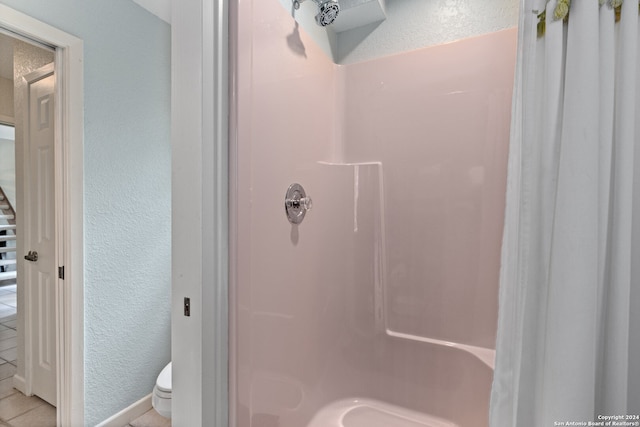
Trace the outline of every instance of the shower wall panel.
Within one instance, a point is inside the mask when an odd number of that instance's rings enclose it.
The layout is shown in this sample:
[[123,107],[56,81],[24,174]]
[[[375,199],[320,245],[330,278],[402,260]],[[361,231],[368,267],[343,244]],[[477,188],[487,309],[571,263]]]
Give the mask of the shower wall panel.
[[[335,331],[341,330],[339,296],[335,293],[349,274],[346,269],[351,267],[341,255],[341,234],[348,226],[331,207],[343,205],[348,194],[337,191],[347,178],[344,173],[328,173],[328,167],[317,162],[327,159],[334,136],[334,64],[295,25],[293,20],[276,0],[238,1],[237,37],[236,154],[236,237],[234,280],[232,291],[232,338],[231,358],[233,426],[242,427],[304,427],[321,402],[314,401],[314,390],[321,392],[327,365],[327,350],[334,348]],[[284,198],[288,186],[295,182],[301,183],[314,202],[314,207],[300,226],[294,228],[285,217]]]
[[[234,188],[235,244],[232,254],[231,397],[233,424],[239,427],[276,427],[333,426],[324,415],[344,411],[357,399],[378,408],[353,411],[342,419],[356,421],[379,414],[388,425],[395,409],[446,419],[461,427],[486,425],[492,370],[470,352],[425,341],[432,338],[490,350],[495,339],[499,242],[501,237],[510,95],[513,78],[515,32],[506,32],[350,66],[335,66],[294,23],[292,17],[274,0],[250,0],[237,3],[236,31],[235,160]],[[300,226],[291,226],[284,214],[284,194],[294,181],[304,186],[314,205]]]
[[387,325],[390,331],[409,336],[444,340],[487,348],[494,348],[497,320],[497,294],[504,206],[511,103],[516,49],[516,29],[511,29],[482,36],[343,67],[346,105],[344,119],[346,161],[381,161],[385,171],[385,211],[387,235],[387,272],[385,309]]

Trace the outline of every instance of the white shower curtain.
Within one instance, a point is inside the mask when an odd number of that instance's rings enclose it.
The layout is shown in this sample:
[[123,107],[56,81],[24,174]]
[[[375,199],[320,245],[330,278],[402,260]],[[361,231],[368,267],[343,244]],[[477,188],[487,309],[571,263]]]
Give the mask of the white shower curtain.
[[[506,222],[503,245],[496,366],[491,399],[490,423],[492,427],[544,427],[573,422],[603,421],[602,417],[640,414],[640,146],[639,0],[624,0],[618,24],[610,1],[601,6],[599,0],[573,0],[567,24],[553,18],[556,1],[522,0],[508,177]],[[547,7],[546,32],[541,38],[536,35],[537,14]]]

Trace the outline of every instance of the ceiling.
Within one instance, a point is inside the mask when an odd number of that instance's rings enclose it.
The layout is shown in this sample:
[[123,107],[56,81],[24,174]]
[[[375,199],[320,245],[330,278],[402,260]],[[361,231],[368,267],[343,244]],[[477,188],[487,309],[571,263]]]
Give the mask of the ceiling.
[[171,23],[171,0],[132,0],[136,3],[161,19],[168,23]]

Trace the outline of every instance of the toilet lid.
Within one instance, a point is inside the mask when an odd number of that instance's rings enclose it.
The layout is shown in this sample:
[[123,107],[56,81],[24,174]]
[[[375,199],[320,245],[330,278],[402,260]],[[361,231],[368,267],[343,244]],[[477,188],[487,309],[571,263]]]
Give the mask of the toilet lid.
[[167,392],[171,392],[172,382],[172,362],[166,365],[159,375],[156,382],[156,386],[160,391]]

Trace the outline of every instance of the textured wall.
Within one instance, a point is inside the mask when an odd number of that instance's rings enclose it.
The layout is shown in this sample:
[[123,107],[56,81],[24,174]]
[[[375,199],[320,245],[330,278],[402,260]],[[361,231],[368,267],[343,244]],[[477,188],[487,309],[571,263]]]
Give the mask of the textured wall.
[[129,0],[63,0],[52,2],[41,0],[1,0],[5,4],[84,40],[85,128],[84,153],[85,273],[85,425],[95,425],[151,392],[157,374],[170,358],[170,40],[170,26]]
[[517,0],[386,0],[387,19],[375,28],[367,27],[340,33],[338,39],[338,62],[344,64],[362,61],[396,53],[449,42],[517,26],[519,4]]
[[13,108],[14,99],[13,90],[13,80],[1,77],[0,78],[0,116],[4,116],[12,118],[14,117]]
[[[309,35],[336,63],[346,64],[368,60],[388,55],[489,33],[516,26],[518,20],[519,0],[386,0],[387,19],[381,23],[376,23],[336,34],[316,25],[313,19],[317,9],[311,2],[305,2],[296,13],[296,18]],[[291,12],[291,0],[278,0],[287,11]]]

